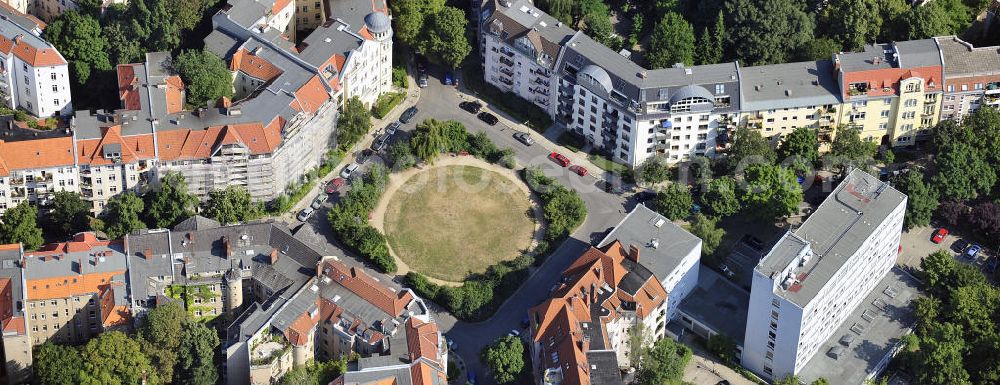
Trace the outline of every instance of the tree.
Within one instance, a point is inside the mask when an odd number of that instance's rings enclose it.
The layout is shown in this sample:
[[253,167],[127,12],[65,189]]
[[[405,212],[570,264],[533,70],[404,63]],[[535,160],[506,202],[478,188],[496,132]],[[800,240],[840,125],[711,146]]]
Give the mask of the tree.
[[411,138],[411,145],[415,156],[425,162],[432,162],[441,151],[446,148],[448,144],[444,132],[444,123],[431,118],[425,120],[417,125],[412,137]]
[[579,0],[578,5],[581,16],[585,26],[585,32],[595,40],[607,46],[614,46],[612,36],[614,32],[611,20],[611,13],[606,3],[601,0]]
[[775,381],[774,380],[774,385],[798,385],[802,383],[799,377],[794,375],[788,375]]
[[16,206],[7,209],[0,217],[0,244],[8,244],[21,243],[24,249],[28,251],[38,249],[43,243],[42,231],[36,223],[38,212],[37,208],[27,201],[23,201]]
[[821,60],[830,60],[833,54],[839,52],[843,51],[843,46],[837,41],[827,37],[820,37],[807,42],[800,47],[796,56],[798,60],[802,61]]
[[669,338],[664,338],[655,342],[652,348],[647,351],[641,358],[636,375],[636,382],[641,385],[656,385],[667,384],[680,379],[683,374],[684,369],[693,354],[689,348]]
[[712,257],[721,243],[726,231],[717,226],[718,219],[707,217],[703,214],[697,213],[691,223],[688,230],[694,235],[702,240],[702,257],[707,258]]
[[55,344],[51,342],[46,342],[36,349],[34,356],[34,363],[33,368],[36,379],[42,384],[74,384],[79,383],[80,368],[82,365],[82,360],[79,352],[76,348],[69,346]]
[[208,328],[203,323],[188,319],[183,323],[182,336],[177,353],[178,368],[174,372],[174,383],[190,385],[214,385],[218,379],[218,372],[214,360],[215,353],[220,343],[219,337],[215,330]]
[[724,56],[725,28],[723,13],[719,11],[716,22],[710,33],[708,27],[704,28],[700,36],[698,46],[701,48],[695,51],[696,60],[699,65],[714,64],[721,62]]
[[970,218],[970,222],[977,227],[980,232],[986,237],[995,241],[1000,238],[1000,204],[988,201],[980,203],[973,208]]
[[170,51],[176,48],[180,45],[180,30],[175,23],[175,17],[167,9],[167,3],[177,3],[179,0],[132,0],[130,3],[146,2],[149,12],[146,19],[140,20],[149,32],[146,40],[144,46],[148,51]]
[[563,23],[569,25],[573,25],[574,1],[576,0],[543,0],[539,3],[539,7],[544,9],[549,15]]
[[407,169],[411,167],[416,163],[416,159],[411,148],[409,140],[399,140],[390,145],[388,152],[388,156],[394,170],[398,171]]
[[823,17],[831,31],[831,36],[838,40],[848,51],[858,50],[866,44],[875,41],[881,30],[882,20],[879,14],[880,8],[877,0],[844,0],[833,2],[824,11]]
[[57,191],[49,204],[44,206],[47,213],[45,216],[45,227],[56,234],[63,235],[71,235],[89,229],[91,205],[82,199],[78,193],[66,191]]
[[395,1],[389,2],[393,17],[393,35],[405,44],[416,47],[418,43],[418,40],[422,33],[426,18],[430,15],[436,13],[445,7],[445,0],[409,0],[407,1]]
[[345,102],[337,122],[337,140],[339,147],[343,150],[348,150],[364,136],[372,127],[371,118],[362,101],[357,96],[353,96]]
[[233,97],[232,77],[224,61],[210,52],[203,50],[185,50],[179,54],[173,64],[186,86],[185,91],[188,105],[202,107],[223,97]]
[[188,188],[184,176],[176,172],[168,172],[160,179],[158,188],[146,194],[148,209],[147,214],[149,223],[156,228],[167,228],[171,227],[180,221],[192,215],[198,203],[198,198],[188,192]]
[[178,349],[184,337],[182,327],[183,323],[188,319],[188,312],[177,302],[171,302],[156,307],[148,312],[144,321],[137,334],[137,338],[141,344],[142,351],[150,360],[152,365],[157,369],[159,377],[165,379],[175,378],[174,369],[178,362]]
[[167,9],[176,28],[180,30],[192,30],[201,21],[203,12],[210,4],[207,3],[215,0],[172,0],[167,2]]
[[433,60],[438,60],[452,68],[458,68],[473,48],[465,32],[468,21],[463,10],[454,7],[446,6],[439,11],[429,15],[426,20],[425,32],[417,45],[423,53]]
[[785,62],[788,54],[813,38],[814,23],[810,15],[806,13],[803,2],[796,0],[726,0],[725,7],[729,28],[727,45],[737,58],[749,65],[758,65]]
[[635,169],[636,179],[640,182],[651,184],[655,184],[663,182],[670,178],[670,165],[660,157],[650,157],[641,164]]
[[793,157],[797,157],[811,164],[815,163],[819,157],[818,149],[819,145],[816,132],[812,129],[804,126],[797,128],[785,138],[777,150],[778,159],[787,159]]
[[896,178],[893,181],[896,188],[908,196],[908,203],[905,218],[905,225],[908,230],[915,227],[927,226],[930,222],[932,215],[939,205],[939,195],[937,190],[925,183],[922,172],[910,170]]
[[693,203],[693,199],[690,190],[687,186],[677,183],[673,183],[657,192],[656,197],[653,202],[653,208],[662,215],[671,220],[677,220],[687,218],[690,214]]
[[341,359],[322,362],[313,361],[303,366],[297,366],[280,378],[278,385],[326,385],[330,383],[347,370],[347,356],[343,356]]
[[984,156],[982,151],[974,147],[973,142],[968,143],[960,142],[951,142],[940,149],[938,155],[935,160],[939,170],[930,180],[942,195],[952,199],[967,200],[974,199],[981,195],[989,195],[998,178],[996,168],[988,163]]
[[758,163],[773,164],[777,158],[777,154],[771,146],[767,139],[763,138],[759,131],[744,127],[740,127],[734,132],[733,144],[731,149],[727,158],[728,165],[731,170],[735,170],[742,165]]
[[957,325],[947,322],[930,326],[928,335],[920,339],[920,352],[917,356],[917,367],[925,369],[919,370],[916,376],[917,383],[932,385],[962,385],[971,384],[968,373],[963,366],[962,358],[966,347],[961,328]]
[[[937,209],[937,215],[947,224],[951,226],[956,226],[961,222],[959,221],[971,212],[970,208],[960,201],[952,200],[946,200],[941,202]],[[913,197],[907,198],[912,202]]]
[[904,18],[908,23],[908,29],[905,37],[909,40],[914,40],[923,39],[935,36],[952,35],[954,31],[951,26],[951,21],[946,14],[939,11],[940,8],[929,3],[928,6],[922,6],[912,7]]
[[694,64],[695,39],[692,27],[681,15],[669,11],[655,27],[649,43],[649,51],[647,57],[652,68],[668,68],[677,63],[683,63],[690,66]]
[[724,334],[714,334],[708,339],[707,344],[709,350],[720,357],[725,362],[732,363],[738,358],[737,351],[737,342],[730,337]]
[[58,49],[59,53],[71,64],[72,73],[78,84],[82,85],[87,83],[93,71],[109,71],[113,69],[107,51],[107,40],[102,34],[101,26],[97,19],[92,16],[70,10],[65,12],[46,27],[45,32],[46,40]]
[[111,64],[120,64],[133,63],[139,60],[143,54],[142,48],[134,32],[130,30],[128,24],[123,22],[115,20],[110,22],[103,27],[103,33],[107,40],[107,50]]
[[235,185],[231,185],[222,190],[215,190],[209,193],[209,198],[204,209],[204,214],[208,217],[225,224],[244,222],[258,218],[264,213],[259,202],[255,202],[244,187]]
[[133,192],[129,191],[113,197],[109,200],[105,209],[104,216],[106,224],[104,230],[105,234],[111,239],[118,239],[135,230],[147,228],[145,224],[140,218],[145,206],[144,201]]
[[877,150],[878,145],[873,142],[862,140],[860,136],[860,128],[852,126],[842,126],[838,128],[836,136],[831,145],[831,153],[835,158],[833,159],[834,163],[846,166],[852,166],[859,167],[872,161]]
[[524,347],[522,342],[519,338],[512,336],[506,336],[498,339],[492,344],[486,347],[482,353],[482,358],[493,374],[494,379],[501,384],[507,384],[515,382],[518,377],[525,367],[523,358],[524,352]]
[[829,381],[827,379],[820,377],[812,382],[810,385],[830,385]]
[[161,383],[156,370],[152,367],[148,358],[141,350],[138,343],[120,331],[107,331],[92,339],[82,348],[81,355],[83,360],[80,383],[88,385],[93,384],[136,384],[143,383],[152,385]]
[[736,180],[728,176],[712,180],[709,184],[708,187],[701,197],[702,206],[711,214],[720,217],[725,217],[733,215],[740,211],[741,205],[736,193]]
[[798,212],[798,207],[803,198],[803,192],[795,174],[790,170],[781,166],[757,164],[747,167],[744,174],[745,182],[745,188],[740,197],[741,203],[756,217],[763,220],[774,219],[793,214]]

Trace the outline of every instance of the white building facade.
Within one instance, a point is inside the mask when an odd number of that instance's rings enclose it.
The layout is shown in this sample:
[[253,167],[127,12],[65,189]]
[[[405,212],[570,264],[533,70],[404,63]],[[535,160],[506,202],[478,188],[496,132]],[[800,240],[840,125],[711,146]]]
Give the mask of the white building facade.
[[7,8],[0,8],[0,41],[5,49],[0,49],[0,88],[4,105],[10,108],[22,109],[37,117],[46,117],[68,115],[72,113],[72,107],[69,84],[68,63],[58,51],[41,37],[43,25],[34,19]]
[[784,235],[754,269],[742,359],[742,364],[764,378],[774,380],[798,373],[894,265],[898,253],[907,197],[871,175],[855,170],[844,179],[830,197],[826,199],[801,227]]

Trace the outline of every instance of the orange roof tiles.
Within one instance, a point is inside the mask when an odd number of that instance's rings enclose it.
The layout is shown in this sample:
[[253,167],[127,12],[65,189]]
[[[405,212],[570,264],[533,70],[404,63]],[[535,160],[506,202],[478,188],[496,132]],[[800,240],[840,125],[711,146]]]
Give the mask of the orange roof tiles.
[[122,64],[117,66],[119,97],[122,103],[122,108],[129,110],[139,110],[142,108],[141,104],[139,84],[135,69],[142,64]]
[[153,134],[149,134],[121,137],[121,125],[102,128],[102,138],[77,140],[79,164],[99,165],[114,164],[113,160],[104,158],[102,149],[105,144],[119,144],[121,148],[120,158],[123,163],[130,163],[139,160],[154,158],[155,152]]
[[11,317],[3,320],[2,322],[3,332],[6,333],[10,332],[14,332],[20,335],[24,335],[26,331],[24,317],[17,316],[19,317]]
[[320,315],[320,312],[316,312],[316,317],[314,317],[308,312],[302,312],[284,332],[287,339],[293,346],[304,346],[308,341],[310,333],[316,325]]
[[184,94],[185,86],[181,78],[177,75],[166,77],[165,81],[166,87],[165,91],[166,99],[166,111],[171,114],[183,111],[184,103]]
[[406,322],[407,332],[407,346],[411,361],[421,357],[429,359],[440,364],[439,349],[439,336],[437,324],[424,322],[412,317]]
[[20,244],[0,244],[0,250],[20,250]]
[[271,81],[283,73],[282,70],[265,59],[254,54],[244,49],[238,49],[232,56],[230,67],[231,71],[239,71],[244,73],[251,77],[267,82]]
[[0,176],[7,176],[11,171],[52,167],[69,166],[74,164],[73,137],[52,138],[9,142],[0,141]]
[[102,285],[108,284],[114,276],[124,274],[125,270],[119,270],[102,273],[94,273],[71,276],[46,278],[42,279],[29,279],[26,284],[27,290],[27,300],[38,300],[64,298],[92,293],[100,293]]
[[277,14],[291,3],[291,0],[275,0],[274,4],[272,8],[271,12],[273,15],[277,15]]
[[160,161],[166,161],[209,158],[219,146],[226,144],[239,144],[249,149],[252,154],[264,154],[273,152],[281,142],[280,129],[272,125],[266,128],[259,123],[246,123],[223,126],[215,126],[202,130],[185,129],[161,131],[157,133]]
[[68,64],[61,55],[53,48],[45,48],[39,49],[21,41],[20,39],[15,39],[13,50],[14,55],[30,65],[34,67],[39,67],[65,65]]
[[395,316],[400,315],[408,304],[412,301],[413,296],[410,291],[393,292],[387,287],[379,283],[362,271],[355,268],[349,268],[340,262],[332,261],[325,261],[321,269],[332,279],[386,313]]
[[327,101],[330,100],[330,96],[323,84],[319,76],[314,76],[300,88],[295,93],[297,104],[294,102],[289,105],[299,111],[306,111],[310,113],[316,113],[321,106]]

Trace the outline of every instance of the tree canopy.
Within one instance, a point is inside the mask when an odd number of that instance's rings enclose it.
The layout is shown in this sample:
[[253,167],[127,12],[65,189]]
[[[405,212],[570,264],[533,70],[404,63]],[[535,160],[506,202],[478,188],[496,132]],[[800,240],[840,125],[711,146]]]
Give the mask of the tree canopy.
[[215,102],[224,97],[231,98],[234,92],[232,84],[232,77],[225,62],[214,54],[205,50],[185,50],[178,55],[172,64],[184,82],[187,104],[193,106],[202,107]]
[[862,48],[864,44],[872,43],[876,40],[881,30],[883,19],[879,16],[880,10],[878,0],[843,0],[830,3],[830,6],[824,9],[823,18],[829,26],[833,37],[848,51],[854,51]]
[[806,11],[804,2],[796,0],[726,0],[725,7],[728,22],[728,46],[735,56],[750,65],[759,65],[787,62],[791,52],[813,39],[814,20]]
[[739,127],[734,134],[733,143],[726,160],[728,165],[731,170],[735,170],[742,165],[745,166],[750,164],[759,163],[772,164],[777,160],[777,155],[770,143],[762,136],[758,130],[754,130],[747,127]]
[[686,218],[690,215],[693,203],[693,199],[690,190],[687,186],[677,183],[671,183],[670,185],[658,191],[653,202],[653,208],[662,215],[671,220],[678,220]]
[[209,193],[209,198],[205,205],[203,213],[205,216],[224,224],[244,222],[258,218],[263,214],[263,206],[258,202],[254,201],[247,190],[241,186],[235,185],[231,185],[221,190],[215,190]]
[[161,383],[156,370],[151,364],[148,358],[141,350],[139,343],[119,331],[110,331],[99,334],[82,347],[81,354],[83,361],[82,369],[80,373],[80,383],[87,385],[121,385],[142,383],[153,385]]
[[653,346],[642,354],[639,359],[639,368],[636,374],[636,383],[642,385],[658,385],[671,383],[681,378],[685,367],[692,355],[692,351],[687,347],[669,338],[664,338],[655,342]]
[[158,188],[147,193],[145,197],[147,201],[147,215],[149,224],[157,228],[168,228],[192,215],[199,202],[197,198],[188,192],[188,188],[185,178],[178,172],[168,172],[160,178]]
[[762,164],[757,164],[747,167],[744,174],[746,183],[745,188],[740,197],[744,207],[755,216],[760,219],[770,220],[797,213],[799,205],[803,199],[803,192],[802,187],[798,182],[796,175],[789,169],[781,166]]
[[680,15],[670,11],[655,26],[649,44],[649,53],[647,57],[652,68],[668,68],[677,63],[683,63],[690,66],[694,64],[695,44],[694,32],[690,24]]
[[707,188],[701,196],[701,203],[708,213],[720,217],[725,217],[733,215],[737,213],[741,210],[741,204],[737,196],[737,183],[734,178],[727,176],[712,180],[709,184]]
[[82,366],[82,359],[79,352],[76,348],[70,346],[58,345],[51,342],[46,342],[37,348],[34,354],[33,368],[36,379],[42,384],[74,384],[79,383],[80,374],[80,370]]
[[816,132],[811,128],[803,126],[795,129],[788,135],[777,149],[778,159],[785,160],[793,157],[797,157],[811,164],[816,162],[819,158],[819,153],[818,151],[819,145]]
[[25,250],[37,250],[43,243],[42,230],[38,226],[36,221],[38,213],[38,209],[27,201],[23,201],[16,206],[7,209],[0,218],[0,244],[7,244],[22,243]]
[[484,362],[490,369],[496,382],[500,384],[507,384],[514,383],[525,367],[524,358],[524,346],[520,338],[512,336],[505,336],[498,339],[492,344],[486,347],[482,353],[482,358]]
[[145,223],[140,219],[140,215],[144,212],[145,205],[142,199],[137,196],[134,192],[128,191],[111,198],[106,205],[104,213],[105,223],[104,231],[109,239],[117,239],[135,230],[146,228]]
[[691,233],[702,240],[702,257],[709,257],[713,256],[719,246],[726,231],[717,226],[718,219],[708,217],[701,213],[696,213],[688,229]]
[[67,191],[57,191],[50,202],[43,207],[47,213],[44,217],[44,226],[53,233],[62,236],[72,235],[89,229],[91,204],[83,200],[78,193]]
[[68,10],[59,17],[49,23],[45,30],[45,37],[47,41],[57,48],[60,54],[64,56],[71,65],[72,74],[80,85],[87,83],[93,71],[109,71],[114,69],[109,57],[107,48],[108,42],[103,34],[100,23],[94,16],[88,15],[72,10]]
[[433,60],[438,61],[453,68],[458,68],[472,50],[472,46],[466,34],[466,26],[468,21],[463,10],[455,7],[446,6],[437,12],[429,15],[425,20],[426,25],[422,37],[417,44],[419,50]]
[[415,130],[411,139],[411,145],[415,156],[425,162],[432,162],[440,152],[449,146],[449,140],[445,136],[445,127],[443,122],[431,118],[425,120],[417,125]]
[[343,150],[348,150],[356,143],[372,128],[372,124],[370,115],[363,103],[356,95],[345,101],[344,105],[340,113],[337,124],[337,138],[338,146]]
[[920,171],[911,170],[894,179],[894,184],[896,188],[908,196],[908,201],[905,219],[905,227],[909,229],[911,228],[929,225],[932,215],[939,205],[939,195],[936,189],[925,183],[923,173]]

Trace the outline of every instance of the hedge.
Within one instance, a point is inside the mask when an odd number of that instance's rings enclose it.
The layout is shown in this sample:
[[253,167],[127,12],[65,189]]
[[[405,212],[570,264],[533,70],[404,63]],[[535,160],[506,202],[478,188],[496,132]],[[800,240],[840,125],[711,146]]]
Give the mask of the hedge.
[[381,94],[372,108],[372,114],[375,118],[382,119],[396,106],[405,99],[405,93],[401,92],[389,92]]
[[385,273],[394,273],[397,269],[394,259],[389,254],[385,236],[368,223],[368,217],[377,204],[388,181],[387,171],[382,167],[376,165],[363,179],[353,182],[350,190],[342,200],[329,211],[328,218],[336,236],[344,245],[354,250],[373,265],[379,271]]

